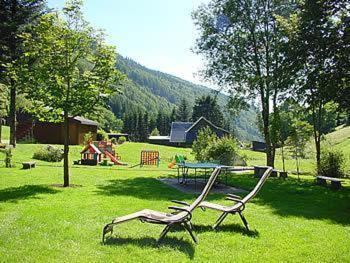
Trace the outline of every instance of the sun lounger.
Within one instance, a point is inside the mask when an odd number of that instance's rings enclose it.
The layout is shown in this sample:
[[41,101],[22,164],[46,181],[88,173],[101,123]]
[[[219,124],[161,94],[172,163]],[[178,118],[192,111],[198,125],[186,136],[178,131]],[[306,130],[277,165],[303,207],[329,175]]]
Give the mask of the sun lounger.
[[103,229],[103,233],[102,242],[105,243],[105,235],[110,232],[113,233],[113,227],[121,223],[124,223],[132,220],[137,219],[144,223],[161,224],[166,225],[160,236],[157,242],[159,243],[162,240],[172,227],[177,226],[175,225],[182,226],[190,234],[194,242],[197,243],[198,241],[194,234],[191,222],[193,210],[205,199],[213,185],[217,177],[221,171],[220,166],[214,170],[209,179],[201,194],[197,198],[191,205],[184,202],[180,201],[173,200],[173,202],[184,206],[180,207],[176,206],[171,206],[168,208],[175,211],[171,213],[167,213],[146,209],[124,216],[116,218],[110,223],[106,225]]
[[239,196],[231,194],[227,195],[226,199],[234,202],[234,204],[230,206],[226,206],[218,204],[208,202],[204,201],[198,207],[202,208],[203,210],[208,209],[216,210],[222,213],[215,223],[213,227],[215,229],[223,222],[227,215],[234,214],[238,213],[246,228],[249,232],[249,227],[248,223],[246,219],[242,213],[245,209],[246,205],[259,191],[273,170],[271,167],[265,167],[267,168],[263,175],[258,182],[252,191],[247,195],[243,199]]

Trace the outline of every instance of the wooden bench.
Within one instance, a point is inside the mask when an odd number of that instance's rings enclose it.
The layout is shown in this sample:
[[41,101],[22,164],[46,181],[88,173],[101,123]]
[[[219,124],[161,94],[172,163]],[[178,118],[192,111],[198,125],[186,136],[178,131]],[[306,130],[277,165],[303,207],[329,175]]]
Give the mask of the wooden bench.
[[[254,176],[259,178],[263,175],[267,168],[266,166],[254,166]],[[279,174],[279,178],[284,178],[284,179],[288,177],[288,173],[280,170],[274,169],[273,170],[271,173],[270,177],[278,177]]]
[[24,162],[22,163],[23,169],[28,169],[35,168],[36,163],[34,162]]
[[316,184],[324,186],[327,186],[327,181],[330,181],[331,183],[331,188],[335,190],[339,190],[341,187],[341,182],[343,182],[344,181],[338,178],[329,177],[323,176],[316,176]]

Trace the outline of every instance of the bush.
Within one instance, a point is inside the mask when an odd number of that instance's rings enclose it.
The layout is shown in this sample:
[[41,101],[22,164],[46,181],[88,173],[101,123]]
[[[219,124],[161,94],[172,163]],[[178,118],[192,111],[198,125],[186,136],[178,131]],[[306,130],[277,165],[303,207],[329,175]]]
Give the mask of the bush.
[[93,136],[92,132],[89,132],[85,134],[84,133],[83,144],[86,145],[91,142],[93,141]]
[[114,138],[111,138],[111,143],[115,145],[117,142],[116,138],[112,137]]
[[103,130],[98,130],[97,133],[97,141],[104,141],[108,139],[108,134]]
[[333,150],[324,150],[321,155],[321,160],[319,169],[320,175],[325,176],[339,178],[344,176],[344,171],[345,159],[344,154],[340,151],[332,149]]
[[118,143],[119,144],[124,144],[122,143],[126,142],[126,137],[125,136],[121,136],[120,138],[119,136]]
[[195,156],[195,159],[200,162],[207,161],[206,151],[208,147],[214,143],[217,139],[216,133],[215,135],[210,128],[207,127],[198,131],[197,139],[193,142],[192,148],[192,152]]
[[62,160],[63,158],[63,151],[59,148],[48,145],[48,146],[42,148],[34,153],[33,158],[34,159],[41,160],[49,162],[58,162]]
[[160,134],[158,129],[156,128],[154,128],[151,133],[150,135],[153,136],[159,136]]
[[238,161],[239,157],[238,156],[238,145],[236,141],[236,140],[231,137],[223,137],[223,138],[215,140],[207,149],[205,152],[206,159],[210,161],[218,161],[220,164],[225,165],[234,165],[236,161]]

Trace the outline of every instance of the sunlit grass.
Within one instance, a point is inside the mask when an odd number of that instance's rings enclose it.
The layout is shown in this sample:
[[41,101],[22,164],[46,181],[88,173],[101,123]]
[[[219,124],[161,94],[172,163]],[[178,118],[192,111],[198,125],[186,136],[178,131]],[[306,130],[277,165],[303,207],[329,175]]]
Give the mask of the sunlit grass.
[[[34,151],[43,145],[29,145],[19,144],[14,151],[15,168],[0,168],[0,261],[5,262],[178,262],[194,261],[199,262],[257,261],[278,262],[284,261],[303,262],[308,261],[319,262],[324,261],[347,262],[350,257],[348,242],[350,238],[350,182],[346,182],[342,190],[334,192],[327,188],[315,186],[311,176],[302,176],[300,182],[293,176],[285,180],[270,178],[259,194],[247,207],[245,213],[253,232],[247,233],[244,229],[238,216],[229,216],[218,231],[212,231],[211,226],[219,215],[214,211],[195,211],[193,218],[194,227],[199,239],[199,245],[195,245],[187,234],[181,230],[171,232],[160,247],[156,247],[156,240],[162,230],[162,226],[145,224],[135,221],[118,226],[113,236],[105,246],[101,244],[102,227],[115,217],[146,208],[168,212],[167,207],[172,204],[169,200],[176,199],[190,202],[197,196],[190,194],[185,194],[163,184],[156,178],[176,175],[176,170],[167,169],[167,164],[175,153],[180,153],[190,156],[190,149],[185,149],[136,143],[127,143],[117,148],[117,152],[122,156],[122,160],[130,165],[139,163],[140,149],[159,149],[162,159],[160,167],[97,167],[71,166],[71,183],[77,187],[67,188],[53,188],[52,184],[62,183],[62,163],[54,164],[37,161],[37,168],[29,170],[22,170],[20,162],[31,159]],[[249,190],[257,183],[251,174],[229,175],[228,184]],[[264,164],[264,155],[260,153],[252,153],[249,163]],[[72,146],[70,154],[71,161],[78,159],[81,146]],[[223,195],[210,195],[209,200],[225,204]]]

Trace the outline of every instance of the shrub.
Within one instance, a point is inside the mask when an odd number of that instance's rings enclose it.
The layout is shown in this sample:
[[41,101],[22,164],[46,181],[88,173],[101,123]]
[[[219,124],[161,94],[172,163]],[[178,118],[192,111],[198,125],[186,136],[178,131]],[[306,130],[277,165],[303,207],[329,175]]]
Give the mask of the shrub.
[[231,137],[223,137],[223,138],[215,140],[212,144],[211,143],[205,152],[206,159],[210,161],[218,161],[220,164],[225,165],[234,165],[236,160],[238,161],[238,145],[235,139]]
[[120,138],[119,136],[118,143],[119,144],[124,144],[122,143],[126,142],[126,137],[125,136],[121,136]]
[[159,136],[160,134],[158,129],[156,128],[154,128],[151,133],[150,135],[153,136]]
[[33,159],[44,160],[42,161],[53,162],[58,162],[62,160],[63,158],[63,151],[59,148],[48,145],[48,146],[42,148],[34,153],[33,158]]
[[93,134],[90,132],[89,132],[85,134],[84,135],[83,141],[84,145],[86,145],[92,141],[93,141]]
[[97,141],[104,141],[108,139],[108,134],[103,130],[98,130],[97,133]]
[[216,134],[214,134],[210,128],[207,127],[198,131],[197,139],[193,142],[192,149],[192,154],[194,154],[196,160],[201,162],[203,161],[207,161],[207,157],[206,154],[207,148],[217,140],[217,138]]
[[8,148],[0,148],[0,151],[4,153],[5,155],[4,164],[5,162],[5,167],[8,168],[14,167],[12,163],[12,156],[13,158],[12,152],[12,148],[10,147]]
[[332,177],[339,178],[344,176],[344,171],[345,159],[344,154],[340,151],[333,149],[331,150],[324,150],[321,155],[321,160],[319,169],[320,175]]
[[112,137],[114,138],[111,138],[111,143],[115,145],[117,142],[116,138]]

